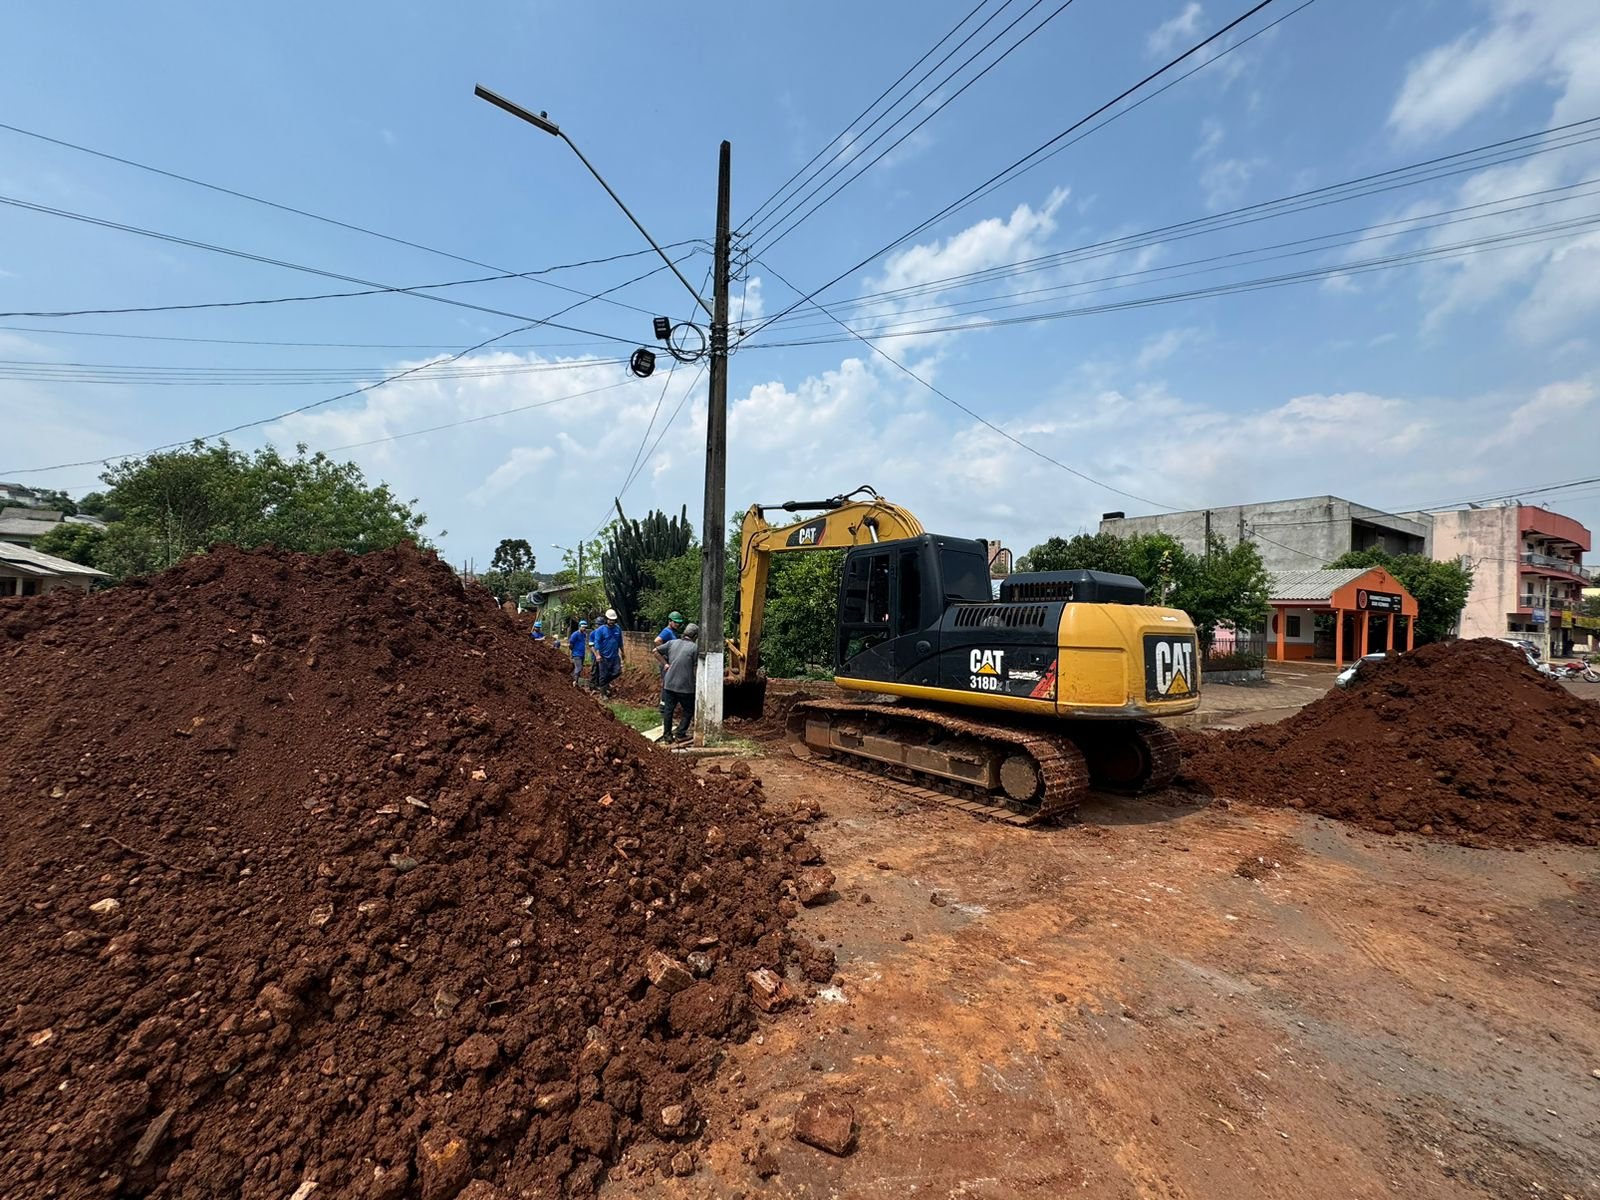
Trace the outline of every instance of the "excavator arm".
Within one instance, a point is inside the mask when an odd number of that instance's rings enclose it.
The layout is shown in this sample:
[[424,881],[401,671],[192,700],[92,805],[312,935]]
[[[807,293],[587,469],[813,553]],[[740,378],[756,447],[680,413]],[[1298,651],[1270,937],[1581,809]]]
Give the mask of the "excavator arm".
[[[730,715],[747,712],[759,716],[762,688],[758,670],[768,577],[772,554],[842,548],[882,541],[919,536],[925,531],[919,520],[907,510],[882,499],[873,489],[865,486],[847,494],[820,501],[791,501],[779,506],[753,505],[745,514],[741,529],[734,634],[726,640],[725,706]],[[813,512],[817,515],[775,527],[767,518],[767,512],[775,509],[787,514]]]

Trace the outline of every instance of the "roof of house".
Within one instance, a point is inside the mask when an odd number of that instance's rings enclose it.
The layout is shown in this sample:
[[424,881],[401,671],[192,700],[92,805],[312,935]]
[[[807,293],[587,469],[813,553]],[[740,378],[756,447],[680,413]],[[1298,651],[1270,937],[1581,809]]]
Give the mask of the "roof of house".
[[39,552],[10,542],[0,541],[0,566],[14,568],[22,574],[86,577],[91,578],[110,578],[108,574],[88,566]]
[[1275,601],[1282,600],[1329,600],[1336,590],[1353,582],[1369,572],[1373,568],[1347,568],[1343,569],[1322,569],[1278,572],[1274,576],[1270,598]]
[[62,521],[65,513],[55,510],[48,510],[26,506],[9,505],[0,509],[0,518],[17,518],[55,523]]
[[12,536],[38,537],[56,527],[60,522],[0,516],[0,538]]

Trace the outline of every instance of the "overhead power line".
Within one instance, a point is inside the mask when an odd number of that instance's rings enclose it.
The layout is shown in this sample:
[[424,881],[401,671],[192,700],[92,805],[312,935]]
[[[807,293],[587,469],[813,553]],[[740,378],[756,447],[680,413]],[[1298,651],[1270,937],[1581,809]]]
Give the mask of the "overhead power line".
[[895,246],[928,228],[982,189],[1035,158],[1141,89],[1272,4],[1276,0],[1259,0],[1253,6],[1221,28],[1195,44],[1099,107],[909,230],[873,252],[859,262],[799,299],[760,325],[747,336],[752,336],[870,263]]
[[946,291],[961,285],[995,281],[1209,234],[1347,202],[1577,147],[1600,139],[1600,116],[1385,170],[1378,173],[1213,214],[1021,260],[862,295],[833,305],[854,307],[870,301]]
[[[1339,249],[1433,231],[1466,222],[1490,220],[1594,196],[1600,176],[1574,183],[1436,212],[1158,266],[1078,280],[1062,284],[909,308],[887,307],[881,314],[870,311],[871,305],[833,305],[834,314],[849,306],[857,319],[879,316],[907,317],[920,312],[937,312],[946,317],[984,314],[1045,303],[1045,298],[1070,293],[1086,295],[1133,287],[1160,277],[1160,282]],[[782,325],[785,331],[819,327],[827,322],[791,320]],[[1507,207],[1521,198],[1530,202]]]
[[[1022,440],[938,387],[908,366],[879,347],[874,339],[858,332],[814,300],[808,298],[806,302],[830,317],[855,340],[861,342],[892,365],[928,390],[977,422],[1028,453],[1086,482],[1117,495],[1159,508],[1175,511],[1192,506],[1171,504],[1135,494],[1110,484],[1064,462]],[[798,289],[774,270],[773,275],[798,295]]]
[[[587,263],[558,265],[529,272],[516,272],[405,286],[384,286],[335,292],[240,300],[120,307],[90,308],[72,310],[0,312],[0,318],[9,319],[23,318],[32,319],[64,318],[94,315],[120,315],[262,306],[435,290],[526,278]],[[635,254],[604,259],[595,259],[588,262],[608,262]],[[583,296],[589,294],[573,289],[562,289]],[[630,305],[635,311],[648,312]]]
[[1027,17],[1043,0],[1036,0],[1025,11],[936,84],[925,97],[863,147],[781,214],[772,219],[756,249],[758,253],[770,249],[904,142],[1063,12],[1075,1],[1065,0],[1033,27],[904,132],[893,142],[827,195],[790,221],[796,211],[892,131],[894,127],[915,114],[921,105]]
[[[750,228],[766,209],[804,175],[838,143],[849,135],[854,126],[871,112],[913,72],[991,1],[979,0],[978,4],[887,87],[864,109],[820,149],[798,170],[772,193],[747,217],[737,226],[741,231]],[[1009,4],[1011,0],[1001,0],[999,7],[989,20]]]
[[[349,383],[384,375],[389,368],[297,369],[192,367],[146,367],[85,364],[0,361],[0,381],[151,387],[262,387],[311,386]],[[494,378],[625,365],[626,359],[606,358],[585,358],[564,361],[470,366],[430,371],[430,380]]]
[[586,389],[568,394],[469,418],[465,418],[429,427],[392,434],[357,442],[326,448],[324,453],[336,453],[443,431],[502,417],[552,406],[573,400],[607,392],[633,384],[637,381],[630,376],[612,383]]
[[[1600,212],[1586,216],[1464,242],[1277,275],[1225,283],[1199,289],[1039,313],[953,324],[913,324],[874,329],[873,338],[913,337],[1044,322],[1263,290],[1315,281],[1337,275],[1357,275],[1428,261],[1453,259],[1484,250],[1570,238],[1587,229],[1600,226]],[[766,347],[791,347],[830,344],[850,340],[839,338],[817,338],[763,343]]]
[[[566,330],[623,344],[633,344],[638,339],[622,338],[502,309],[481,305],[426,291],[419,291],[209,243],[112,221],[90,215],[33,203],[13,197],[0,195],[0,204],[151,238],[157,240],[376,289],[391,290],[435,302],[526,322],[528,327],[542,325]],[[613,288],[601,293],[583,294],[579,304],[596,300],[617,289]],[[636,282],[656,272],[652,271],[631,281]]]
[[[222,430],[167,443],[144,450],[43,467],[0,469],[0,475],[37,474],[71,467],[103,465],[119,459],[142,456],[199,442],[207,441],[271,423],[346,399],[373,391],[436,366],[448,365],[490,345],[539,325],[550,325],[554,319],[588,302],[592,298],[583,298],[557,311],[547,318],[537,319],[482,340],[445,358],[395,372],[375,382],[344,391],[332,396],[265,417],[239,423]],[[647,272],[618,284],[608,290],[615,291],[641,281],[665,269],[665,265],[658,265]]]
[[[536,277],[546,272],[513,272],[509,269],[412,240],[388,234],[291,205],[275,201],[128,158],[6,123],[0,121],[0,129],[156,175],[339,228],[488,270],[505,273],[506,277],[526,278],[541,285],[578,295],[587,295],[581,291]],[[651,251],[637,251],[592,261],[601,262],[645,254]],[[647,311],[615,300],[606,300],[611,304],[650,315]]]
[[[0,332],[34,333],[63,336],[194,344],[323,349],[365,349],[411,351],[438,351],[447,344],[441,342],[419,343],[373,343],[297,341],[217,338],[189,336],[145,334],[7,325],[0,325]],[[508,350],[540,350],[582,348],[614,344],[609,338],[598,341],[507,344],[501,348]]]

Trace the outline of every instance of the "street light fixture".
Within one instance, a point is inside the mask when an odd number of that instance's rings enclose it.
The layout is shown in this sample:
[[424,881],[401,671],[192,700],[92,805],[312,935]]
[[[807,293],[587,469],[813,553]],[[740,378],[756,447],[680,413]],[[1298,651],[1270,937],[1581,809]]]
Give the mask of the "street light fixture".
[[480,85],[475,85],[474,94],[506,112],[533,125],[548,134],[558,137],[568,145],[685,287],[708,316],[714,315],[712,308],[682,274],[678,268],[572,140],[543,112],[535,113]]
[[[583,583],[583,566],[584,544],[580,538],[576,552],[577,583],[580,587]],[[552,542],[552,547],[566,554],[574,553],[571,549]]]

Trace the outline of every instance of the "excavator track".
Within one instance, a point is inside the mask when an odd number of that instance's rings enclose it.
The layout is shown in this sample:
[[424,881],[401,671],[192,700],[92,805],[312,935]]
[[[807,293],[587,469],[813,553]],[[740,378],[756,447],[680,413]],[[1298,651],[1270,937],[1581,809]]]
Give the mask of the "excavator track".
[[1173,782],[1181,766],[1181,747],[1175,732],[1155,720],[1144,719],[1118,722],[1074,722],[1066,731],[1085,754],[1092,787],[1125,794],[1136,794],[1165,788]]
[[1020,826],[1036,825],[1069,818],[1087,794],[1091,778],[1083,753],[1071,738],[1063,734],[982,724],[938,710],[898,704],[860,704],[837,701],[806,701],[791,708],[786,725],[790,748],[796,756],[887,783],[893,790]]

